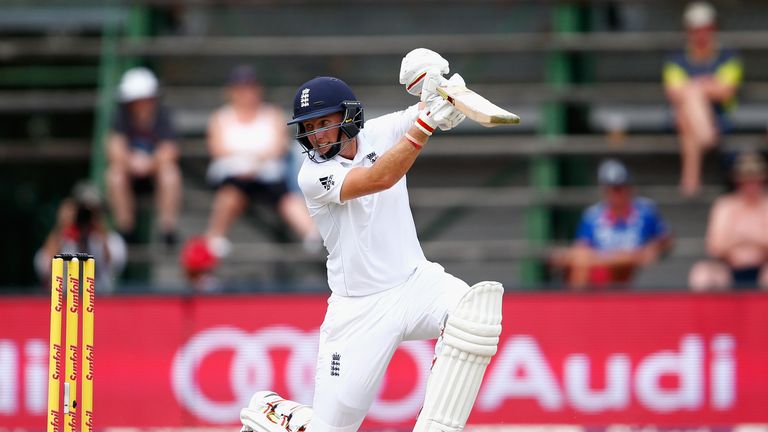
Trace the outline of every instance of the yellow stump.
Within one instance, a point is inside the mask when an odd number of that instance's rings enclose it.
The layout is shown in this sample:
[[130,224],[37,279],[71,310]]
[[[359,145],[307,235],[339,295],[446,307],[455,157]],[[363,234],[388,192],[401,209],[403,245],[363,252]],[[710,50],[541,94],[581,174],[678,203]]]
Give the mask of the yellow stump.
[[62,372],[62,362],[64,358],[61,342],[62,318],[62,312],[64,308],[64,260],[60,258],[53,258],[52,264],[51,302],[50,319],[49,356],[48,408],[47,413],[47,432],[60,432],[61,413],[59,409],[60,395],[60,380]]
[[73,432],[77,431],[77,382],[79,373],[78,330],[80,275],[79,260],[76,258],[72,258],[67,267],[68,279],[67,288],[66,337],[67,356],[65,366],[66,371],[65,376],[64,414],[65,418],[64,432]]
[[89,258],[84,262],[83,271],[83,279],[84,283],[83,296],[82,350],[81,355],[83,362],[81,401],[80,414],[81,412],[81,432],[93,432],[93,389],[94,367],[94,313],[95,291],[95,259]]

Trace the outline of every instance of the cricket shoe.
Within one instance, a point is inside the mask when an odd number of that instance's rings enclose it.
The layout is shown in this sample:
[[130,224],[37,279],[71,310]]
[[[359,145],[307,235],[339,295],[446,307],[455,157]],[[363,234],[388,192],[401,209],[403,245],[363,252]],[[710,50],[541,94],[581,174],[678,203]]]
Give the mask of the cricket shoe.
[[247,407],[242,409],[240,413],[240,418],[243,425],[241,432],[303,432],[309,423],[313,412],[310,407],[296,402],[284,399],[272,391],[260,391],[253,395]]

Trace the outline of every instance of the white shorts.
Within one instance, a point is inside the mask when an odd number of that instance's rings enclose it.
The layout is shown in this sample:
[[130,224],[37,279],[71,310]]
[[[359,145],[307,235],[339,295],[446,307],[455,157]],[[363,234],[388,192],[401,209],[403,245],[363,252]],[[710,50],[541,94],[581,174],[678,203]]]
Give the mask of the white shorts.
[[445,272],[443,267],[438,264],[424,261],[404,284],[389,290],[362,297],[344,297],[333,294],[330,298],[326,315],[320,330],[319,351],[317,364],[313,407],[314,415],[309,427],[309,432],[354,432],[359,428],[376,395],[389,362],[400,342],[407,340],[421,340],[437,338],[446,315],[460,300],[470,288],[465,282]]

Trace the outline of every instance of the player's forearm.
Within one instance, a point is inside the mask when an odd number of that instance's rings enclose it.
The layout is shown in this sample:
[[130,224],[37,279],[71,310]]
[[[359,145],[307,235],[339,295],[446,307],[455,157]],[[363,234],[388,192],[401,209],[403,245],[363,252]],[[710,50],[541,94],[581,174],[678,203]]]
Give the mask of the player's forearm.
[[412,166],[422,147],[429,137],[414,126],[410,128],[407,133],[413,141],[409,140],[405,135],[391,148],[377,159],[371,167],[364,168],[360,167],[352,169],[346,176],[340,194],[341,201],[345,201],[387,190],[396,184],[407,172]]
[[401,137],[397,143],[388,151],[380,157],[370,169],[369,173],[371,181],[379,185],[384,189],[388,189],[398,182],[408,171],[411,168],[422,148],[426,143],[429,137],[415,126],[412,126],[405,135]]

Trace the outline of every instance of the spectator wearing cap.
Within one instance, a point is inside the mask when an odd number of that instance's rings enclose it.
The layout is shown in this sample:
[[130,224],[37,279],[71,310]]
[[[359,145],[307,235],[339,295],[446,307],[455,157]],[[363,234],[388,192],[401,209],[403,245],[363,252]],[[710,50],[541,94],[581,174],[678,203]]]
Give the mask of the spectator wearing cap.
[[714,8],[706,2],[695,2],[688,5],[683,16],[683,23],[686,31],[687,45],[684,49],[670,56],[665,63],[663,71],[663,81],[667,97],[672,107],[681,149],[681,166],[680,191],[685,196],[697,195],[701,186],[701,170],[703,156],[706,150],[716,145],[720,134],[729,132],[731,125],[728,116],[735,106],[737,90],[742,80],[742,64],[734,50],[720,48],[716,36],[716,13]]
[[768,195],[765,190],[766,170],[765,161],[759,153],[747,152],[737,156],[732,173],[732,178],[736,186],[735,191],[719,197],[714,203],[710,213],[706,238],[706,249],[712,259],[699,262],[693,266],[689,275],[689,286],[696,291],[738,289],[747,289],[759,287],[768,290]]
[[226,87],[227,103],[211,115],[208,125],[208,149],[212,159],[207,175],[209,183],[216,188],[216,192],[206,234],[213,250],[220,255],[225,255],[230,247],[226,236],[230,227],[241,214],[251,200],[263,200],[275,208],[282,218],[306,245],[320,246],[319,238],[303,201],[296,193],[289,190],[287,177],[290,171],[287,159],[290,141],[283,112],[262,100],[263,88],[253,68],[246,66],[239,66],[232,71]]
[[603,196],[602,200],[586,209],[577,230],[575,242],[569,249],[556,253],[553,262],[566,270],[566,279],[569,286],[575,290],[596,289],[612,286],[626,286],[631,280],[637,268],[646,266],[656,261],[662,253],[671,247],[671,235],[653,202],[647,198],[635,197],[629,173],[625,166],[618,160],[608,159],[599,164],[598,179]]
[[181,199],[181,175],[178,163],[178,152],[175,133],[168,110],[158,103],[158,80],[151,71],[141,66],[126,71],[119,84],[118,93],[120,104],[113,122],[107,143],[108,164],[107,177],[108,199],[117,228],[128,240],[135,241],[135,196],[137,192],[154,191],[162,238],[167,245],[174,245],[177,241],[176,228]]

